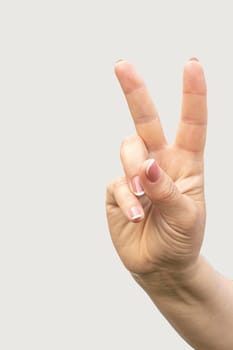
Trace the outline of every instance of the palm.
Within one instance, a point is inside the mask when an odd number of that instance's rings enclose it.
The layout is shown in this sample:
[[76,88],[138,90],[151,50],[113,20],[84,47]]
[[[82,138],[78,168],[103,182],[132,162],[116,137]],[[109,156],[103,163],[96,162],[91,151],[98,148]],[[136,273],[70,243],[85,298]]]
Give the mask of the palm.
[[[197,145],[192,145],[186,149],[178,144],[178,142],[171,146],[156,147],[158,148],[150,152],[150,148],[145,139],[145,129],[143,129],[144,134],[142,135],[148,151],[148,158],[155,158],[160,166],[169,176],[174,182],[181,193],[187,200],[187,205],[183,212],[173,213],[167,213],[166,210],[161,209],[146,196],[142,197],[140,200],[144,209],[145,216],[143,221],[136,224],[131,222],[127,219],[118,205],[113,202],[109,204],[107,210],[110,230],[113,242],[123,262],[131,272],[145,273],[153,271],[162,264],[178,264],[185,258],[191,260],[193,256],[198,254],[203,237],[205,218],[205,208],[203,186],[203,164],[202,153],[191,148]],[[142,132],[139,126],[137,129],[139,136]],[[128,97],[129,108],[131,106],[131,102]]]
[[[152,271],[159,262],[159,260],[163,260],[167,257],[171,258],[171,249],[175,257],[179,252],[179,245],[176,244],[177,235],[184,233],[189,225],[187,222],[188,214],[192,217],[192,213],[184,212],[185,222],[180,221],[179,228],[173,226],[173,222],[168,218],[163,216],[153,203],[146,196],[141,199],[144,208],[145,216],[144,221],[135,224],[128,221],[123,214],[120,208],[116,206],[112,206],[110,210],[110,227],[112,227],[112,239],[123,261],[129,270],[137,272],[147,272]],[[198,251],[202,240],[204,226],[205,216],[203,212],[204,202],[202,164],[199,160],[190,159],[190,155],[180,150],[176,150],[175,147],[171,147],[150,156],[155,156],[161,166],[174,181],[182,193],[190,198],[196,206],[199,212],[202,230],[195,231],[195,227],[188,227],[190,231],[188,236],[184,235],[186,247],[186,254],[192,255],[194,249]]]

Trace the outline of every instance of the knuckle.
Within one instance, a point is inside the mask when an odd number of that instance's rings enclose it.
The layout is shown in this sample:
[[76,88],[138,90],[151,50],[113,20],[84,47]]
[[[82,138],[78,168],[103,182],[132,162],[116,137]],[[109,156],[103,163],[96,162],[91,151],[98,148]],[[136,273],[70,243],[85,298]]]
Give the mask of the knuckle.
[[114,182],[112,181],[108,183],[106,187],[106,193],[109,194],[113,193],[113,190]]
[[124,149],[138,142],[139,140],[139,136],[137,135],[130,135],[126,137],[122,140],[120,148],[121,152],[124,152]]
[[114,191],[116,191],[118,189],[120,188],[118,187],[125,186],[127,183],[126,177],[122,176],[121,176],[117,178],[114,183]]
[[124,186],[127,182],[125,177],[123,176],[119,176],[119,177],[109,183],[108,184],[106,188],[106,204],[111,204],[115,203],[116,193],[120,190],[121,186]]
[[106,190],[107,193],[109,193],[113,194],[118,187],[126,183],[126,180],[124,176],[119,176],[119,177],[108,183]]
[[122,161],[124,162],[128,160],[132,155],[132,154],[139,153],[142,158],[145,157],[146,157],[147,153],[146,148],[144,142],[139,135],[130,135],[123,139],[122,143],[121,141],[120,152],[120,156]]
[[122,146],[126,146],[133,143],[138,141],[138,136],[136,135],[131,135],[127,136],[124,138],[122,142]]

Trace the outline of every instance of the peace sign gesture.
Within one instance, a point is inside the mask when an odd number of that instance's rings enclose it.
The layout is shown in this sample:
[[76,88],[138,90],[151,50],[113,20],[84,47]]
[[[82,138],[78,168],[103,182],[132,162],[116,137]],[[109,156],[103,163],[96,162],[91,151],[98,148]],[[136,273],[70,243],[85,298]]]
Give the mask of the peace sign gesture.
[[181,116],[174,144],[168,144],[165,137],[158,114],[144,82],[135,69],[130,63],[123,61],[116,63],[115,72],[125,95],[138,135],[127,137],[123,142],[121,148],[121,158],[125,174],[113,182],[108,186],[106,204],[109,227],[113,243],[122,261],[130,272],[140,274],[146,274],[162,270],[177,271],[186,269],[194,264],[197,260],[204,235],[205,221],[205,209],[203,167],[203,155],[206,135],[207,117],[206,84],[202,67],[198,60],[192,59],[184,66],[182,107]]

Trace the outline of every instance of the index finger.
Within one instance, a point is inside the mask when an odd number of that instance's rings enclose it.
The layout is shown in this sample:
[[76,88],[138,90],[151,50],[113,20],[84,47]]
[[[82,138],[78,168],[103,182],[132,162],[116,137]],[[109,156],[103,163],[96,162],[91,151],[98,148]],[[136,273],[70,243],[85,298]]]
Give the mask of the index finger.
[[137,72],[133,65],[123,60],[117,62],[115,66],[115,72],[125,96],[130,111],[133,118],[136,129],[138,134],[144,141],[148,151],[154,151],[159,149],[166,145],[167,143],[163,132],[158,113],[152,100],[149,94],[146,86],[143,80]]

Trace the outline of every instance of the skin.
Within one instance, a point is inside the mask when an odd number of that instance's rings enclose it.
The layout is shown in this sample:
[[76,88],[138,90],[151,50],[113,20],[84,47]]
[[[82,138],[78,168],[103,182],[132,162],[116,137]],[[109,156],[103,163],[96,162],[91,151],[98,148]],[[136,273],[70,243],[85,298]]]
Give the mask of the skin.
[[[121,148],[121,158],[125,173],[125,176],[115,181],[109,186],[107,194],[107,212],[112,240],[121,258],[127,269],[134,273],[148,273],[164,269],[186,269],[197,261],[203,238],[205,225],[205,210],[203,168],[203,153],[205,141],[207,117],[206,94],[206,86],[203,70],[199,62],[191,59],[186,65],[184,69],[182,110],[180,123],[174,144],[170,145],[166,141],[156,109],[150,97],[145,84],[132,65],[125,61],[118,62],[115,67],[115,71],[125,95],[138,134],[127,138],[123,142]],[[160,171],[160,176],[156,183],[151,183],[147,178],[145,172],[147,159],[155,159]],[[141,184],[146,194],[143,198],[139,199],[132,192],[130,182],[135,175],[139,175]],[[134,224],[130,214],[130,207],[139,207],[143,215],[140,221]]]
[[[122,143],[120,152],[124,175],[111,183],[107,189],[106,208],[110,233],[114,245],[123,263],[136,281],[147,293],[157,307],[175,329],[190,345],[199,350],[233,350],[233,288],[232,281],[221,275],[199,254],[204,235],[206,214],[204,190],[204,151],[207,122],[207,91],[203,69],[198,59],[192,59],[184,66],[183,81],[183,92],[181,114],[176,136],[173,144],[167,143],[158,114],[144,82],[133,66],[125,61],[116,62],[115,72],[125,96],[136,128],[136,135],[127,137]],[[140,196],[134,193],[140,191]]]

